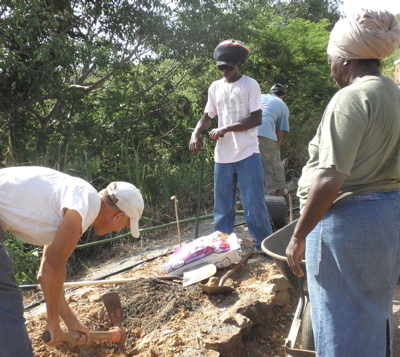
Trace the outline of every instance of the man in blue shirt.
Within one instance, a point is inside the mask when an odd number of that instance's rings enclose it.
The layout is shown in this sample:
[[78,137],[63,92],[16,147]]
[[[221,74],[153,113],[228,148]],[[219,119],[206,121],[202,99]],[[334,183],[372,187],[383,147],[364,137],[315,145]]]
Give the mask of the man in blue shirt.
[[284,101],[286,94],[286,90],[284,86],[280,84],[274,84],[271,88],[268,94],[262,94],[262,123],[258,128],[259,147],[264,171],[264,188],[266,192],[274,191],[277,196],[284,196],[284,188],[286,185],[284,169],[281,161],[280,152],[280,147],[282,140],[283,132],[289,132],[289,111]]

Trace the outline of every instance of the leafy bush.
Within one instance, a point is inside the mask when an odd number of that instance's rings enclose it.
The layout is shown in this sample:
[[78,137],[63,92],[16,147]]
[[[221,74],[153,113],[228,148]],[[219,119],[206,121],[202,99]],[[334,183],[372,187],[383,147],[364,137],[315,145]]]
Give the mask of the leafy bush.
[[24,243],[13,236],[9,233],[5,232],[7,238],[8,238],[5,242],[7,252],[13,261],[14,263],[14,267],[16,280],[18,284],[37,284],[36,275],[40,265],[41,257],[42,247],[38,247],[34,246]]

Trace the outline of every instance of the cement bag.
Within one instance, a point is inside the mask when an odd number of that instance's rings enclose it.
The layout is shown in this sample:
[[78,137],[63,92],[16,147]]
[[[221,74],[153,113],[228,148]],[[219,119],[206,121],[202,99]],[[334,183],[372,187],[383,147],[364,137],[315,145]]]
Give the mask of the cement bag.
[[195,239],[187,243],[173,252],[168,261],[166,267],[168,273],[172,275],[182,276],[184,271],[192,269],[197,266],[213,263],[218,268],[224,268],[239,262],[241,258],[241,253],[240,242],[235,233],[230,234],[230,235],[217,231],[212,234]]

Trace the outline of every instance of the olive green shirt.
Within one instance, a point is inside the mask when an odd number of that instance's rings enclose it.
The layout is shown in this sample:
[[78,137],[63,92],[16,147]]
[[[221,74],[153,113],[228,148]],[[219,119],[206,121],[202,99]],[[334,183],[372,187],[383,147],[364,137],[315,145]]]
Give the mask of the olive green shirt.
[[309,144],[309,152],[310,158],[303,170],[298,189],[301,207],[305,205],[311,183],[318,169],[335,167],[338,172],[347,175],[344,181],[338,196],[335,202],[349,195],[370,192],[386,192],[400,190],[400,88],[390,79],[383,76],[366,76],[357,80],[350,85],[338,91],[327,106],[315,136]]

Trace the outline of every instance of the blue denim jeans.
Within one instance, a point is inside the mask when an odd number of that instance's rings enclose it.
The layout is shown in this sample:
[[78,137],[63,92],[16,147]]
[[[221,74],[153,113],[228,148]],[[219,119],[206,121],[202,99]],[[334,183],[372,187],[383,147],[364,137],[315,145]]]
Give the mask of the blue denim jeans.
[[0,242],[0,357],[32,357],[33,353],[25,325],[25,320],[23,316],[23,303],[21,290],[15,281],[12,261],[9,257],[5,250],[5,245]]
[[332,207],[306,239],[306,258],[307,280],[312,310],[312,319],[316,348],[316,355],[320,357],[380,357],[391,356],[393,341],[393,327],[392,304],[393,295],[400,273],[400,191],[384,193],[373,193],[354,195],[340,201]]
[[238,162],[225,164],[215,163],[214,178],[214,211],[215,229],[228,234],[232,234],[236,213],[235,205],[237,198],[236,191],[237,185],[239,188],[244,215],[250,233],[255,239],[255,244],[260,245],[264,239],[272,233],[272,228],[270,222],[264,194],[264,183],[263,170],[260,155],[258,153]]

